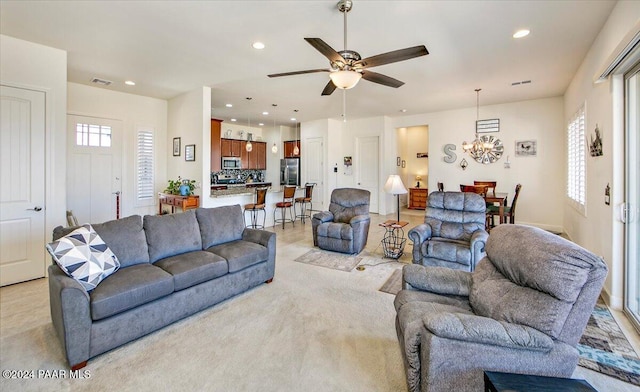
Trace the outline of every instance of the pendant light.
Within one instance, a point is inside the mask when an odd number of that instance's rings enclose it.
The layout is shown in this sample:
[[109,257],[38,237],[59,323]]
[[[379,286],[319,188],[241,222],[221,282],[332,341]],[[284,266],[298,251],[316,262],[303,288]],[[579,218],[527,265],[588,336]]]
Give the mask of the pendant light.
[[[300,152],[300,150],[298,146],[299,141],[298,136],[298,122],[296,122],[296,136],[295,145],[293,150],[293,154],[297,156]],[[294,112],[298,112],[297,108]]]
[[[247,152],[251,152],[253,147],[251,141],[252,137],[250,136],[253,135],[249,132],[250,130],[250,119],[248,116],[248,128],[249,128],[247,132],[247,142],[245,146],[245,148]],[[249,97],[246,99],[250,101],[252,99]]]
[[[479,115],[479,93],[482,89],[475,89],[477,96],[477,117],[475,129],[475,137],[472,143],[463,142],[462,147],[464,152],[466,152],[476,161],[483,164],[488,164],[496,162],[503,155],[504,148],[500,139],[487,135],[479,136],[478,131],[480,122]],[[494,120],[483,120],[483,122],[499,122],[498,118]],[[465,165],[461,168],[466,169],[466,161]]]
[[[272,145],[271,151],[273,154],[277,154],[278,152],[278,148],[276,143],[274,140],[273,147]],[[276,133],[276,122],[274,117],[273,122],[274,136]]]

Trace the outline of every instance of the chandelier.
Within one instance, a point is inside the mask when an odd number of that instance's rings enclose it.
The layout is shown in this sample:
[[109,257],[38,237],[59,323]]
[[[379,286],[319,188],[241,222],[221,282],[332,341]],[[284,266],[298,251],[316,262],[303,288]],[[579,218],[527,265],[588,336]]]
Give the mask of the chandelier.
[[[500,140],[492,136],[485,135],[479,136],[478,129],[480,121],[479,118],[479,93],[482,89],[475,89],[477,96],[477,115],[475,137],[472,143],[464,141],[462,145],[463,151],[468,153],[474,160],[480,163],[487,164],[496,162],[502,155],[504,148]],[[498,121],[498,125],[500,120],[488,120],[488,122]]]

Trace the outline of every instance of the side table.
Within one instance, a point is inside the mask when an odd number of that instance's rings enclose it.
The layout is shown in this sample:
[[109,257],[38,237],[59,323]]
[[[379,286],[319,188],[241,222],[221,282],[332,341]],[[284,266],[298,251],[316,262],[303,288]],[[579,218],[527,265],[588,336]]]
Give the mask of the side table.
[[404,221],[388,220],[378,225],[384,227],[386,231],[382,241],[384,256],[388,258],[397,259],[402,256],[406,240],[403,228],[410,222]]
[[581,379],[572,379],[507,373],[487,371],[484,372],[484,392],[576,392],[597,392],[589,383]]

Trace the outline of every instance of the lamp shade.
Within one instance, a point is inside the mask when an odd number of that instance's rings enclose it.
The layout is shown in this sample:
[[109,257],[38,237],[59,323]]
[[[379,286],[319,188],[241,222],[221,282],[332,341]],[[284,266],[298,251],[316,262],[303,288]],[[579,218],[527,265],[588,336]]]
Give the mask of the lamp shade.
[[340,89],[350,89],[354,87],[362,77],[361,73],[354,71],[343,70],[341,71],[334,71],[329,74],[329,76],[335,86]]
[[408,193],[408,192],[403,183],[399,175],[390,175],[387,180],[383,188],[386,193],[394,194],[395,195],[404,194]]
[[415,179],[417,180],[415,181],[421,181],[422,179],[423,178],[419,175],[416,175]]

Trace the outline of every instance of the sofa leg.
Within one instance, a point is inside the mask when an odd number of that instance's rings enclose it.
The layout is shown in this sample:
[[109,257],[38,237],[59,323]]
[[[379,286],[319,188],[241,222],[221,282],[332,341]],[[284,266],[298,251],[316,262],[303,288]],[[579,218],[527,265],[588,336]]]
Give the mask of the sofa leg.
[[266,281],[264,282],[267,284],[272,283],[273,279],[272,277],[271,279],[269,279]]
[[71,365],[71,370],[74,371],[76,371],[80,369],[85,367],[86,366],[88,361],[84,361],[82,362],[81,362],[72,366]]

